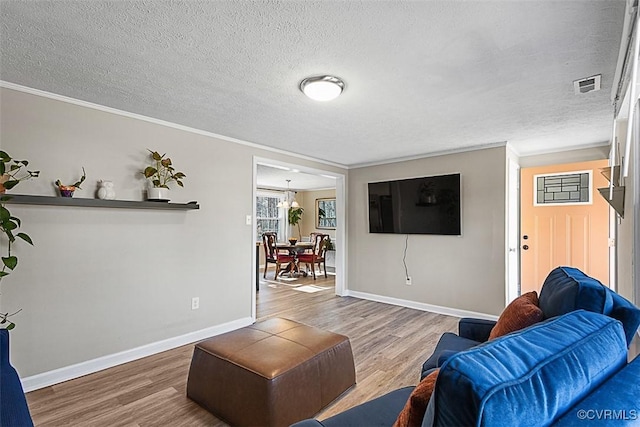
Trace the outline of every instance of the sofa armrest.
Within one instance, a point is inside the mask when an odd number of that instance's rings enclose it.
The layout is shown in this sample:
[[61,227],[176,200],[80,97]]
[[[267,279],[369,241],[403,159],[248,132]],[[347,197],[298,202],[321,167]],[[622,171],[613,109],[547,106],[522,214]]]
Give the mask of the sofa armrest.
[[432,354],[422,365],[421,378],[422,379],[429,374],[431,370],[440,366],[444,359],[450,357],[453,353],[463,351],[480,344],[480,342],[464,338],[450,332],[445,332],[440,338]]
[[400,389],[395,390],[384,395],[349,409],[343,412],[321,421],[310,419],[301,421],[289,427],[356,427],[389,426],[393,425],[408,399],[414,387],[405,387]]
[[637,357],[584,398],[575,405],[552,426],[572,427],[576,426],[603,425],[619,426],[624,425],[636,425],[640,419],[640,408],[638,404],[638,396],[640,396],[640,357]]
[[497,321],[471,318],[462,318],[459,322],[459,336],[479,342],[486,342],[488,339],[491,331]]
[[289,427],[324,427],[324,425],[319,421],[315,419],[307,419],[300,421],[293,424]]

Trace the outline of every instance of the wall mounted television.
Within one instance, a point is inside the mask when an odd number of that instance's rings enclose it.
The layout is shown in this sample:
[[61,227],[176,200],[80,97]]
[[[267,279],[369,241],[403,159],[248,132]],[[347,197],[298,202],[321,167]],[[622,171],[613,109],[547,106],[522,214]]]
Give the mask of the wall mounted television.
[[369,213],[369,233],[421,234],[442,235],[461,235],[460,174],[446,175],[368,183]]

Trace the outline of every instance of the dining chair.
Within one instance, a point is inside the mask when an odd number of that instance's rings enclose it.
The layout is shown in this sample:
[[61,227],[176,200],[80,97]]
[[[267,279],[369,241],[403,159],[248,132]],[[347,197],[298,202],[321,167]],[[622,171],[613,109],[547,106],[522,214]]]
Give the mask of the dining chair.
[[298,255],[298,263],[305,263],[307,267],[311,266],[311,268],[314,280],[316,279],[315,266],[317,264],[319,270],[322,263],[324,267],[324,276],[327,278],[325,255],[329,238],[329,234],[311,233],[313,245],[311,252],[306,252]]
[[274,279],[277,279],[282,264],[288,265],[294,261],[294,257],[288,253],[281,253],[276,246],[277,240],[277,233],[273,232],[265,232],[262,236],[265,253],[265,265],[263,277],[265,280],[269,263],[275,264],[276,268]]

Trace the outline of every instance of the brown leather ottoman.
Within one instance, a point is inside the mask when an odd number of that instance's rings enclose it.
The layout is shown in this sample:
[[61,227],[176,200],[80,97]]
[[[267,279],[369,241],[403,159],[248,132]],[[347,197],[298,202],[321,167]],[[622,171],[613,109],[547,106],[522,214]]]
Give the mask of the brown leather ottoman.
[[196,344],[188,377],[187,396],[223,420],[233,425],[246,426],[287,426],[300,420],[312,417],[348,389],[355,384],[355,371],[352,352],[348,337],[305,325],[287,319],[275,318],[227,333]]

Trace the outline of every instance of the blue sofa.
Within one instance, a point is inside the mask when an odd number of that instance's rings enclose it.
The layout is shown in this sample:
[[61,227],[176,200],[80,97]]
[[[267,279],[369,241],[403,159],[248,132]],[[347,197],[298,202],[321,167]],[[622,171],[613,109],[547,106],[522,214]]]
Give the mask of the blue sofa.
[[5,427],[29,427],[33,426],[29,410],[20,380],[16,371],[10,363],[9,358],[9,332],[5,329],[0,329],[0,426]]
[[[558,267],[549,274],[540,293],[539,303],[546,320],[523,330],[486,342],[494,322],[475,319],[460,319],[459,335],[448,333],[443,335],[433,354],[423,365],[422,376],[439,366],[438,378],[422,426],[528,426],[557,425],[561,426],[590,425],[608,425],[640,424],[640,357],[627,364],[628,346],[640,324],[640,310],[625,299],[575,268]],[[322,421],[310,419],[296,423],[294,427],[309,427],[392,426],[414,387],[406,387],[392,392]]]
[[[597,280],[572,267],[557,267],[549,273],[542,287],[539,298],[539,306],[546,320],[575,310],[582,309],[606,315],[620,321],[624,329],[627,345],[629,345],[640,324],[640,310],[627,300],[603,285]],[[442,335],[431,357],[424,362],[422,369],[421,378],[427,375],[451,354],[468,349],[488,340],[489,335],[496,322],[487,320],[468,318],[462,318],[459,323],[459,334],[447,333]]]

